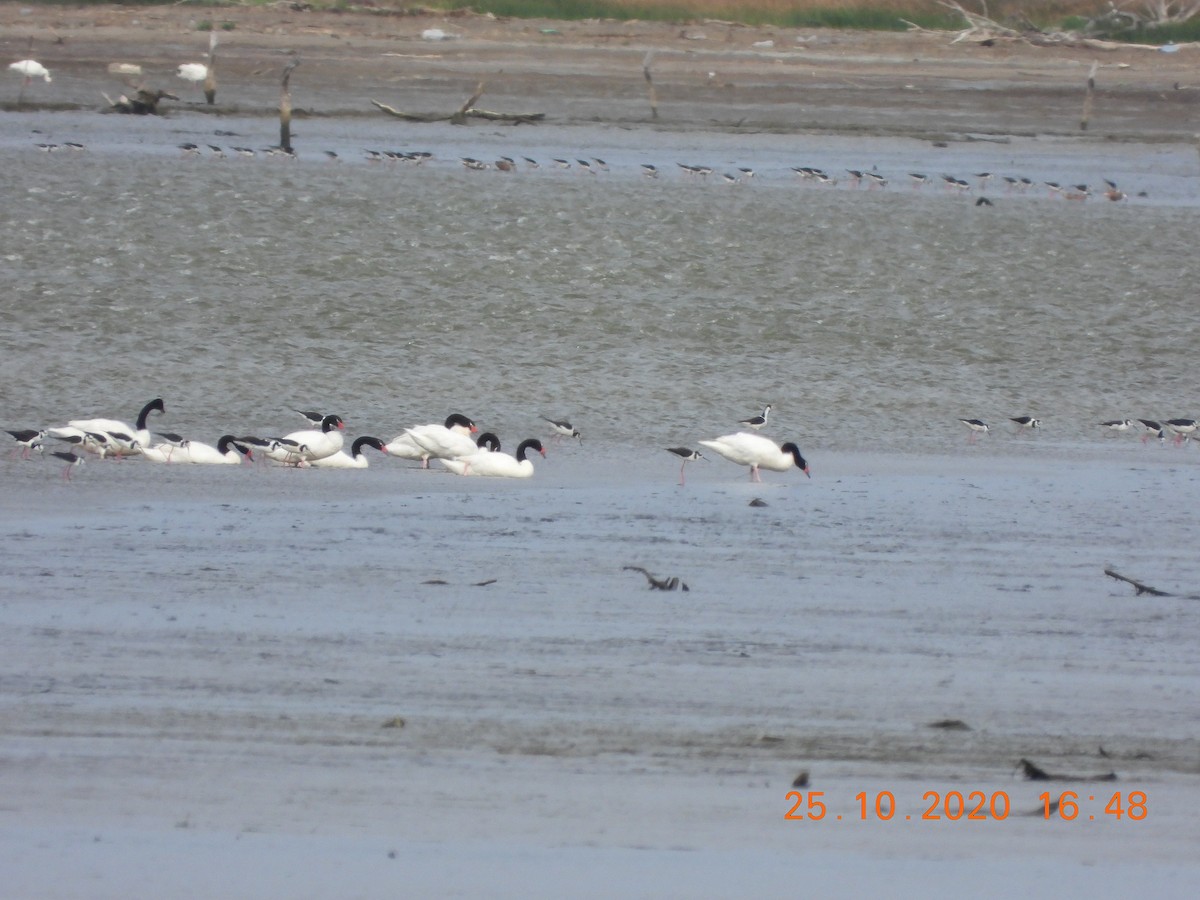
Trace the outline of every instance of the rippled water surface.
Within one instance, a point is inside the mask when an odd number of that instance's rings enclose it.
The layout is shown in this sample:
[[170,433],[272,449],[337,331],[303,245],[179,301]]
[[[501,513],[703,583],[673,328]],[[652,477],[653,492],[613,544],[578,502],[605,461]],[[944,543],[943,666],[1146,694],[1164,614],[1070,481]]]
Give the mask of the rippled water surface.
[[[1196,416],[1190,353],[1197,346],[1196,163],[1191,149],[1038,144],[935,149],[916,141],[795,138],[570,130],[399,129],[305,122],[310,142],[299,160],[186,158],[174,146],[182,140],[239,142],[210,135],[210,122],[89,123],[8,115],[0,153],[0,282],[6,313],[0,333],[6,420],[23,427],[85,413],[133,415],[146,398],[166,396],[172,430],[296,427],[290,405],[338,409],[358,431],[387,433],[461,409],[496,429],[527,431],[542,413],[574,418],[600,446],[652,434],[654,443],[704,437],[771,402],[779,431],[815,445],[877,443],[908,450],[963,437],[958,416],[1039,415],[1059,439],[1092,441],[1101,418]],[[1000,173],[1057,181],[1114,179],[1150,195],[1123,203],[1062,201],[1041,190],[1017,196],[1004,192]],[[989,172],[998,176],[966,197],[909,185],[908,171]],[[540,156],[543,166],[510,174],[462,169],[458,156],[494,157]],[[362,147],[432,149],[436,157],[424,166],[366,163]],[[85,134],[89,152],[44,154],[33,149],[38,125],[58,141]],[[876,165],[892,181],[884,191],[850,187],[843,169]],[[549,157],[605,157],[611,170],[593,176],[551,167]],[[791,165],[819,165],[842,178],[836,188],[800,182]],[[679,161],[713,165],[709,179],[685,178]],[[751,166],[757,177],[735,185],[718,177]],[[336,147],[345,162],[329,164],[316,147]],[[657,162],[662,178],[642,177],[641,162]]]

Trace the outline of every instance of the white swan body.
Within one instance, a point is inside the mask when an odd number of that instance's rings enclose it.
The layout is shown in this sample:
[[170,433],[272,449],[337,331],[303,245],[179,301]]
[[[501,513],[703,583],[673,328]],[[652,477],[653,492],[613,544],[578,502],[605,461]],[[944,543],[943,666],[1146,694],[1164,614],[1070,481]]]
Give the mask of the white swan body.
[[774,471],[786,471],[795,465],[811,477],[808,465],[796,444],[788,442],[780,447],[768,438],[755,434],[739,432],[709,440],[698,441],[701,445],[711,449],[723,457],[739,465],[750,466],[751,481],[760,481],[759,468],[765,468]]
[[62,439],[67,439],[71,435],[81,436],[98,433],[113,436],[123,435],[136,442],[139,449],[126,449],[129,445],[118,437],[118,448],[108,448],[107,452],[123,455],[140,452],[140,448],[152,446],[151,435],[146,425],[149,414],[156,411],[161,413],[166,410],[162,398],[157,398],[144,405],[136,420],[136,428],[132,428],[127,424],[118,420],[102,418],[78,419],[69,421],[66,428],[51,429],[50,435]]
[[[442,425],[433,424],[418,426],[405,430],[403,437],[420,449],[420,457],[423,463],[423,467],[427,467],[429,458],[453,459],[457,457],[474,453],[477,448],[470,435],[478,431],[473,421],[462,415],[457,413],[449,415]],[[400,444],[400,436],[392,443]],[[404,450],[403,446],[398,446],[397,450]],[[389,444],[389,453],[393,445]]]
[[344,421],[337,415],[327,415],[322,421],[321,430],[303,430],[288,434],[282,440],[305,448],[299,454],[302,461],[310,462],[331,456],[342,449],[344,441],[341,431],[344,427]]
[[526,478],[533,476],[534,470],[532,462],[526,458],[526,450],[533,449],[545,456],[545,451],[540,441],[536,439],[528,439],[519,446],[515,457],[500,452],[482,451],[454,459],[440,459],[441,464],[457,474],[490,477]]
[[46,83],[50,83],[52,80],[50,73],[42,64],[34,60],[26,59],[9,64],[9,69],[18,73],[24,77],[27,83],[33,79],[38,77],[43,78]]
[[195,83],[203,82],[207,78],[208,70],[206,64],[196,63],[185,63],[179,65],[177,69],[177,77],[190,82]]
[[467,436],[478,430],[473,422],[465,416],[456,413],[449,415],[442,426],[434,424],[407,429],[386,445],[388,454],[402,459],[421,460],[423,469],[428,467],[428,459],[433,455],[414,438],[413,432],[433,431],[443,429]]
[[362,450],[363,446],[370,446],[386,454],[388,453],[386,446],[378,438],[367,436],[361,436],[354,441],[349,455],[343,449],[330,456],[313,460],[310,465],[319,468],[360,469],[368,468],[369,462]]

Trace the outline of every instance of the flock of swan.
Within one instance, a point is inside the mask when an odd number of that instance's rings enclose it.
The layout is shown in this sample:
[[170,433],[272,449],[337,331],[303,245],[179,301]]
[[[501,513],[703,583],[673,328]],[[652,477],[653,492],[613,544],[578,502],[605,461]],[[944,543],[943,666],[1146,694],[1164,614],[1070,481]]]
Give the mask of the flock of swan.
[[[344,421],[339,415],[297,410],[310,426],[281,436],[223,435],[215,446],[172,433],[151,433],[147,421],[152,414],[165,412],[164,400],[157,398],[143,405],[134,424],[107,418],[72,419],[64,425],[40,429],[8,430],[16,445],[13,454],[29,459],[34,451],[44,452],[48,441],[56,441],[71,449],[49,451],[67,464],[62,476],[68,480],[84,458],[77,450],[104,458],[138,457],[156,464],[239,465],[259,459],[297,468],[368,468],[367,447],[389,456],[421,462],[422,468],[429,468],[431,459],[457,475],[529,479],[535,471],[529,453],[547,454],[539,438],[524,439],[513,456],[501,451],[499,438],[491,433],[481,434],[472,419],[454,412],[442,422],[410,427],[388,442],[372,436],[360,436],[345,450]],[[795,466],[811,477],[808,464],[795,443],[778,444],[756,432],[767,424],[770,405],[761,414],[739,422],[746,430],[698,443],[736,464],[748,467],[752,481],[761,481],[760,469],[784,472]],[[582,443],[582,433],[568,421],[543,417],[557,440],[574,439]],[[689,461],[704,458],[699,451],[677,446],[666,450],[681,459],[680,484],[684,484],[684,468]]]

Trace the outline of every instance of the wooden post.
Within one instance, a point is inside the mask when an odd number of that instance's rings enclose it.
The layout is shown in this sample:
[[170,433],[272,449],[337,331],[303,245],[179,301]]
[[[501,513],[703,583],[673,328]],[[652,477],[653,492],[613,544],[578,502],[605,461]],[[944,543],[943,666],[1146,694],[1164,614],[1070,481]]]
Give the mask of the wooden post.
[[653,51],[649,51],[644,58],[643,63],[643,74],[648,87],[649,100],[652,114],[652,119],[657,120],[658,116],[656,91],[652,79],[651,70],[651,66],[653,59]]
[[1083,131],[1087,130],[1092,110],[1095,87],[1095,78],[1098,67],[1098,63],[1093,61],[1088,78],[1084,104],[1080,126]]
[[280,104],[280,148],[289,153],[293,152],[290,137],[291,105],[289,82],[292,71],[301,61],[297,59],[287,65],[283,71]]
[[209,48],[207,60],[207,68],[204,86],[204,94],[208,105],[214,105],[217,85],[215,74],[215,51],[218,41],[217,32],[210,32]]

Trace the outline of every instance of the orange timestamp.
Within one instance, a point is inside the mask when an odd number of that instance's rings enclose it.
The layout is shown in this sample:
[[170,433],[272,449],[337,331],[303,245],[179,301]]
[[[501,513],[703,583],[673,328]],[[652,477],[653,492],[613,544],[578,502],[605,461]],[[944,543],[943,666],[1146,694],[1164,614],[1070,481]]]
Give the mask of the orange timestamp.
[[[892,791],[885,790],[872,793],[861,791],[853,796],[854,805],[848,814],[830,813],[823,791],[789,791],[786,796],[789,807],[783,815],[789,821],[858,820],[890,821],[897,818],[906,821],[1002,821],[1009,817],[1012,807],[1007,791],[925,791],[921,798],[924,808],[919,815],[909,814],[898,816],[895,795]],[[1144,791],[1135,790],[1098,796],[1091,794],[1083,797],[1077,791],[1043,792],[1038,798],[1042,805],[1040,813],[1045,820],[1056,819],[1066,821],[1103,819],[1141,821],[1148,817],[1148,797]],[[1038,815],[1040,811],[1035,810],[1023,815]]]

